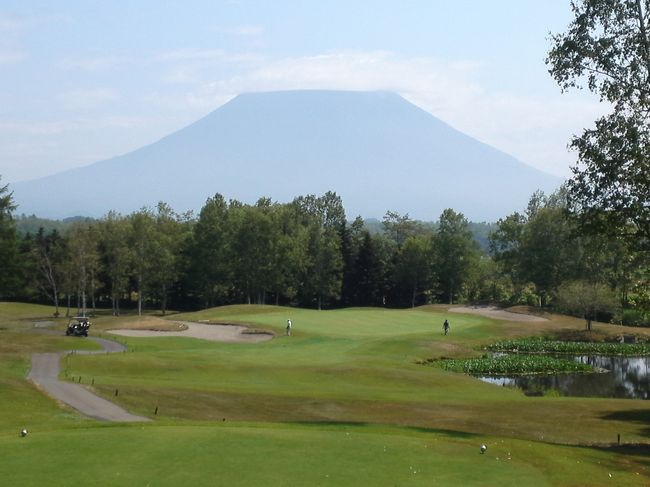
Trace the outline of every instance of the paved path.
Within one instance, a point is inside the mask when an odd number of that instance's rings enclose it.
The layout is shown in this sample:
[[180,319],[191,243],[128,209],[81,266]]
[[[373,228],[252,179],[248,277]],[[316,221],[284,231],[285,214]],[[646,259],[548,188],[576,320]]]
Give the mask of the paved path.
[[[58,379],[61,358],[68,352],[62,353],[37,353],[32,355],[32,367],[28,375],[28,379],[32,380],[37,386],[49,395],[75,409],[85,415],[99,420],[125,422],[151,421],[149,418],[134,415],[120,407],[92,393],[80,385]],[[94,337],[89,337],[105,349],[99,352],[83,351],[74,352],[80,354],[91,354],[120,352],[126,350],[123,345],[113,341]]]

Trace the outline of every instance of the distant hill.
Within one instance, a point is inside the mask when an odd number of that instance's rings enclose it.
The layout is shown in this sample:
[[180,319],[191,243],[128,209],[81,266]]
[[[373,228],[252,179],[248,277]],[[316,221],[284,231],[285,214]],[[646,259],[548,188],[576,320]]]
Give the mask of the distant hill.
[[226,197],[252,203],[263,195],[284,203],[299,195],[336,191],[342,197],[348,216],[381,217],[389,209],[421,220],[436,221],[444,208],[452,208],[474,221],[493,221],[525,206],[534,190],[553,191],[562,183],[560,179],[535,169],[498,150],[469,137],[395,94],[386,92],[287,91],[240,95],[200,120],[152,144],[124,155],[46,177],[12,185],[19,212],[57,219],[79,215],[98,217],[111,210],[127,213],[163,200],[179,211],[200,209],[206,199],[218,192]]

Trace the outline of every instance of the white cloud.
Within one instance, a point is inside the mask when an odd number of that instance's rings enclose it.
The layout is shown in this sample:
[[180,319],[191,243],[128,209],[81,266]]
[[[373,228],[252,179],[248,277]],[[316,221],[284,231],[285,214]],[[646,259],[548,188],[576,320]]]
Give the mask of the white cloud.
[[28,30],[36,28],[45,24],[62,24],[71,22],[72,20],[68,15],[53,13],[21,13],[4,11],[0,11],[0,34],[5,36],[10,35],[15,35],[23,33]]
[[0,12],[0,32],[7,33],[12,33],[36,26],[40,24],[69,22],[71,20],[68,16],[60,14],[21,14],[14,12]]
[[133,129],[146,127],[155,123],[159,118],[153,117],[114,116],[108,115],[109,116],[70,118],[72,119],[38,122],[35,123],[29,122],[0,121],[0,135],[22,135],[45,136],[60,135],[65,133],[82,132],[89,132],[106,129]]
[[0,65],[14,64],[19,62],[26,58],[25,52],[18,50],[12,50],[0,49]]
[[183,48],[166,51],[160,54],[155,58],[160,61],[203,61],[210,60],[214,61],[223,60],[226,54],[224,50],[220,49]]
[[567,152],[566,147],[572,134],[581,132],[604,108],[589,96],[561,95],[551,98],[544,98],[538,95],[518,95],[504,91],[489,91],[478,82],[482,71],[490,67],[470,60],[451,61],[426,57],[401,57],[389,51],[343,51],[310,56],[276,59],[258,60],[236,75],[202,83],[178,99],[178,103],[192,106],[207,111],[242,92],[299,89],[382,90],[394,91],[460,130],[516,157],[529,164],[557,175],[567,175],[575,157]]
[[93,56],[95,57],[75,58],[70,58],[62,59],[58,64],[59,68],[66,70],[75,70],[91,72],[103,71],[110,70],[123,65],[128,64],[132,61],[124,57],[112,56]]
[[57,95],[56,99],[63,105],[64,109],[73,110],[84,110],[94,108],[109,102],[119,99],[117,92],[109,88],[103,88],[80,89],[68,91]]
[[264,34],[264,27],[257,25],[241,25],[226,29],[226,32],[234,35],[246,37],[255,37],[260,36]]

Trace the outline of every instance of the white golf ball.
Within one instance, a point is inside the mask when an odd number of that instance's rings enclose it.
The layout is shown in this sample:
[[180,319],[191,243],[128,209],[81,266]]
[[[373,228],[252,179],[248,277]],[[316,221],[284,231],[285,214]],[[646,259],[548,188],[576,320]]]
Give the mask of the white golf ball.
[[486,445],[484,444],[482,444],[480,448],[481,453],[484,454],[487,449]]
[[20,433],[22,437],[23,437],[27,436],[28,432],[27,429],[22,429]]

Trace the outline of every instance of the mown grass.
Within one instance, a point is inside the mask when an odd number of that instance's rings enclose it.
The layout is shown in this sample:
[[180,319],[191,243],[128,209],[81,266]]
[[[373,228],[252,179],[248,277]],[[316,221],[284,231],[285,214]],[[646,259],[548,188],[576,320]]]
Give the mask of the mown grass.
[[[619,485],[642,486],[646,481],[642,457],[635,455],[626,456],[595,449],[569,447],[495,437],[478,437],[441,431],[339,424],[310,426],[299,425],[211,423],[213,424],[126,427],[122,426],[71,429],[42,434],[35,431],[26,438],[0,437],[0,450],[3,454],[0,473],[5,484],[25,486],[58,485],[74,486],[89,485],[113,486],[136,485],[179,486],[295,485],[299,486],[488,485],[513,486],[584,485]],[[483,443],[487,445],[487,452],[481,455],[478,446]]]
[[[599,399],[526,397],[517,390],[485,384],[468,376],[416,364],[426,357],[472,357],[476,348],[499,338],[562,331],[567,325],[563,320],[538,324],[501,322],[475,316],[453,315],[451,336],[441,334],[445,311],[435,307],[412,310],[353,309],[322,312],[271,307],[239,306],[208,310],[192,315],[173,315],[173,319],[237,322],[275,331],[276,339],[258,344],[222,344],[187,338],[123,338],[130,351],[114,355],[73,356],[66,360],[69,376],[83,376],[86,387],[94,379],[94,390],[134,412],[154,418],[152,425],[106,425],[86,419],[44,397],[24,379],[24,355],[14,354],[23,364],[0,360],[0,379],[14,382],[0,391],[0,397],[7,414],[0,415],[0,478],[14,485],[148,485],[381,485],[611,485],[610,473],[625,485],[641,485],[648,468],[648,451],[622,452],[564,445],[613,444],[620,433],[623,443],[648,443],[649,408],[641,401]],[[105,317],[96,318],[90,333],[130,325],[133,317]],[[29,339],[48,340],[35,334],[16,332],[26,350]],[[294,337],[282,337],[287,317],[294,322]],[[481,456],[477,449],[482,442],[488,444],[488,455]],[[26,439],[17,437],[22,426],[32,431]],[[82,445],[81,461],[76,457]]]

